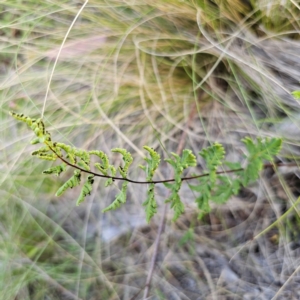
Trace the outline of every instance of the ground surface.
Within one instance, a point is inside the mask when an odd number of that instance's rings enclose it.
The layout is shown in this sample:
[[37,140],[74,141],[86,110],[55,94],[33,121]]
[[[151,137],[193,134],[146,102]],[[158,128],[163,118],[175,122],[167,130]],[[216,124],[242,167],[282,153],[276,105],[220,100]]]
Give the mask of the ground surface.
[[[29,155],[36,147],[28,144],[33,135],[27,128],[9,117],[8,110],[23,112],[33,117],[44,115],[45,123],[55,139],[86,149],[101,149],[108,153],[113,147],[123,147],[134,153],[135,162],[130,174],[131,178],[140,178],[145,175],[136,167],[144,160],[142,146],[146,144],[158,150],[164,158],[182,143],[196,153],[216,140],[224,145],[229,161],[242,161],[245,148],[240,140],[244,137],[284,137],[284,146],[276,162],[297,162],[300,147],[299,104],[289,93],[299,88],[300,73],[299,10],[296,1],[285,4],[271,0],[267,5],[250,4],[246,1],[199,1],[198,5],[191,1],[144,1],[138,5],[125,0],[110,4],[105,1],[90,1],[85,5],[67,2],[12,1],[1,5],[5,14],[1,15],[0,43],[1,97],[1,190],[0,287],[1,299],[142,299],[167,192],[162,185],[157,187],[158,213],[148,225],[142,205],[147,187],[130,185],[127,203],[120,210],[104,214],[100,211],[113,201],[116,189],[105,189],[102,181],[98,179],[90,197],[79,207],[74,206],[79,190],[71,189],[61,199],[54,196],[57,189],[70,174],[50,178],[40,173],[52,163],[39,161]],[[299,288],[300,274],[299,210],[290,208],[300,195],[299,167],[281,167],[276,170],[267,169],[263,171],[259,180],[222,205],[213,205],[212,212],[199,222],[194,201],[196,196],[185,183],[180,195],[187,211],[176,223],[172,222],[173,212],[168,207],[148,299],[300,299]],[[170,178],[171,172],[164,163],[157,178]],[[195,172],[203,172],[203,163],[200,159]],[[115,163],[120,164],[120,157],[113,157]]]

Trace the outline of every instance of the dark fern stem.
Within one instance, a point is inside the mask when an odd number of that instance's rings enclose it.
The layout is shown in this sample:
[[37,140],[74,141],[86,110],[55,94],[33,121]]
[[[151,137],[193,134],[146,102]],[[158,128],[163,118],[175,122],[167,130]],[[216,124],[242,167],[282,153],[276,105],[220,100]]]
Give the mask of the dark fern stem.
[[[110,152],[122,154],[123,160],[123,165],[116,167],[109,163],[108,155],[98,150],[87,151],[58,142],[53,142],[50,134],[41,119],[32,119],[23,114],[10,113],[15,119],[25,122],[33,131],[36,137],[30,143],[35,144],[44,144],[41,148],[31,153],[38,158],[53,161],[59,160],[61,164],[43,171],[44,175],[54,174],[58,176],[69,167],[74,168],[74,175],[65,182],[57,191],[56,196],[60,196],[68,189],[80,185],[82,172],[88,174],[87,178],[83,185],[76,203],[78,205],[84,201],[87,195],[91,193],[95,177],[106,178],[105,187],[110,186],[116,181],[123,181],[122,186],[114,201],[102,211],[114,210],[126,203],[126,197],[128,184],[148,184],[147,197],[144,203],[146,214],[146,219],[148,223],[157,212],[157,203],[155,199],[155,185],[162,182],[170,191],[170,197],[164,201],[169,202],[174,211],[174,220],[178,219],[180,215],[184,213],[184,205],[181,201],[179,194],[183,181],[197,180],[197,185],[190,185],[191,189],[199,193],[196,202],[200,211],[199,218],[210,211],[209,202],[224,203],[233,195],[237,194],[242,186],[246,186],[258,179],[260,170],[270,167],[275,168],[286,164],[280,163],[274,163],[273,159],[279,153],[283,140],[279,138],[259,138],[255,141],[247,136],[242,141],[245,145],[248,153],[246,157],[246,168],[240,164],[224,161],[225,153],[224,147],[220,143],[215,143],[210,147],[203,149],[199,152],[206,164],[206,171],[202,174],[182,178],[183,170],[197,166],[196,156],[188,149],[183,150],[181,156],[173,153],[170,159],[164,159],[174,170],[174,178],[161,180],[152,180],[161,161],[160,155],[152,148],[144,145],[144,150],[148,151],[149,157],[144,158],[146,165],[139,166],[146,173],[146,180],[139,181],[128,178],[128,171],[133,161],[132,155],[124,148],[114,148]],[[91,155],[96,155],[101,162],[94,163],[94,167],[100,171],[100,174],[91,170]],[[117,171],[121,175],[116,177]],[[222,171],[217,170],[222,167]]]

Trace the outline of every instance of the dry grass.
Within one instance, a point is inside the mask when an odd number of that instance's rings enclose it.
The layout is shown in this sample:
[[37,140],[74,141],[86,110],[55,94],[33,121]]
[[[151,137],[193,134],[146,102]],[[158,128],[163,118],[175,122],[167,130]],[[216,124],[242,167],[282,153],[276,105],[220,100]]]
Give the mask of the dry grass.
[[[144,187],[130,185],[129,202],[118,211],[101,215],[101,209],[111,202],[115,190],[105,191],[100,181],[87,203],[75,208],[76,191],[70,191],[61,200],[54,197],[55,191],[63,179],[41,176],[41,171],[50,163],[42,163],[30,157],[33,147],[28,145],[32,133],[7,116],[9,110],[25,113],[33,117],[42,115],[55,138],[86,149],[102,149],[107,152],[114,147],[123,147],[135,153],[135,166],[130,174],[133,179],[142,175],[136,166],[143,160],[142,146],[146,144],[158,149],[164,158],[177,148],[182,131],[187,130],[186,146],[195,152],[215,141],[224,143],[230,160],[240,160],[244,150],[240,140],[244,136],[281,136],[285,138],[284,148],[278,160],[293,161],[299,157],[299,103],[288,93],[299,88],[300,68],[299,45],[299,4],[295,1],[146,1],[108,1],[90,0],[80,12],[81,4],[68,1],[11,1],[0,5],[3,12],[0,16],[0,62],[1,140],[1,196],[0,281],[1,299],[129,299],[143,289],[159,220],[159,215],[147,226],[141,205],[145,197]],[[195,197],[186,185],[181,198],[187,205],[187,213],[175,224],[168,220],[162,239],[151,291],[152,299],[298,299],[299,267],[299,218],[298,209],[283,217],[299,195],[298,169],[281,168],[275,173],[266,170],[259,181],[223,206],[217,207],[201,222],[196,219],[194,201]],[[165,194],[164,187],[158,187],[157,194],[161,210]],[[192,109],[196,109],[196,116],[189,128],[185,129]],[[170,170],[162,169],[159,176],[167,177]],[[135,298],[141,299],[143,291]],[[77,13],[78,18],[71,27]]]

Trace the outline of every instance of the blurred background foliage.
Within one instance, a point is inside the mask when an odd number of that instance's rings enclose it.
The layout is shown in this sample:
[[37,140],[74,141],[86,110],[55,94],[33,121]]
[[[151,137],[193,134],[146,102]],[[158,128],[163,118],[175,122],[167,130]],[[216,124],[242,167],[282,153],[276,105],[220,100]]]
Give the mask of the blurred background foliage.
[[[152,245],[157,232],[158,216],[147,226],[141,204],[146,196],[144,187],[130,185],[129,202],[117,212],[102,214],[101,210],[113,200],[116,190],[103,190],[103,182],[97,181],[98,188],[82,206],[74,207],[78,192],[71,190],[61,198],[55,199],[55,192],[65,178],[47,177],[40,173],[51,164],[31,158],[30,153],[36,148],[29,144],[33,133],[7,115],[10,109],[36,118],[44,112],[44,121],[55,139],[86,149],[100,149],[107,152],[114,147],[123,147],[134,153],[135,164],[131,172],[132,179],[143,175],[137,167],[143,157],[142,146],[146,144],[160,151],[163,157],[176,150],[182,134],[186,132],[185,145],[196,153],[216,140],[225,145],[229,161],[242,160],[243,147],[239,140],[245,136],[279,136],[284,138],[284,147],[278,162],[296,162],[299,156],[299,104],[289,93],[299,88],[300,72],[299,42],[300,1],[269,0],[259,1],[249,0],[115,1],[89,0],[75,22],[71,25],[84,2],[72,1],[3,0],[0,5],[0,91],[1,115],[0,266],[0,299],[126,299],[141,298],[151,254]],[[221,207],[217,207],[201,222],[196,219],[195,196],[186,185],[182,198],[188,208],[186,214],[175,224],[168,220],[162,237],[158,261],[159,267],[154,274],[151,299],[255,299],[298,299],[299,270],[299,214],[297,209],[286,218],[281,217],[293,204],[299,195],[299,172],[297,167],[265,171],[258,182]],[[163,187],[157,187],[157,195],[162,210],[165,193]],[[160,178],[168,177],[169,169],[160,170]],[[267,228],[271,229],[258,238],[251,240]],[[111,155],[117,165],[119,157]],[[61,53],[60,47],[66,37]],[[268,227],[279,220],[276,226]]]

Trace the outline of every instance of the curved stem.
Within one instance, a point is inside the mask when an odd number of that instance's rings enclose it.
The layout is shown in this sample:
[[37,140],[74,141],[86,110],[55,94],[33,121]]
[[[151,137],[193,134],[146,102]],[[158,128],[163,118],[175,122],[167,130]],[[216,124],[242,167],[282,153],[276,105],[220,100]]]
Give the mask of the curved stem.
[[[99,177],[116,180],[125,181],[136,184],[147,184],[151,183],[155,184],[173,182],[176,180],[174,178],[162,180],[150,181],[141,181],[133,180],[128,178],[118,177],[100,174],[92,171],[86,170],[76,165],[71,163],[59,155],[58,154],[48,143],[47,145],[50,149],[61,161],[74,168],[88,174],[94,175],[95,177]],[[281,166],[289,167],[298,166],[298,164],[296,163],[288,163],[288,164],[280,162],[278,163],[272,162],[274,163],[267,163],[263,165],[263,169],[265,169],[271,167],[283,167]],[[182,181],[186,181],[195,179],[203,177],[209,176],[209,173],[203,173],[205,174],[194,175],[196,176],[182,177],[181,179]],[[240,168],[231,170],[226,171],[226,170],[216,172],[217,175],[221,174],[225,174],[237,172],[242,171],[245,169],[243,168]]]

